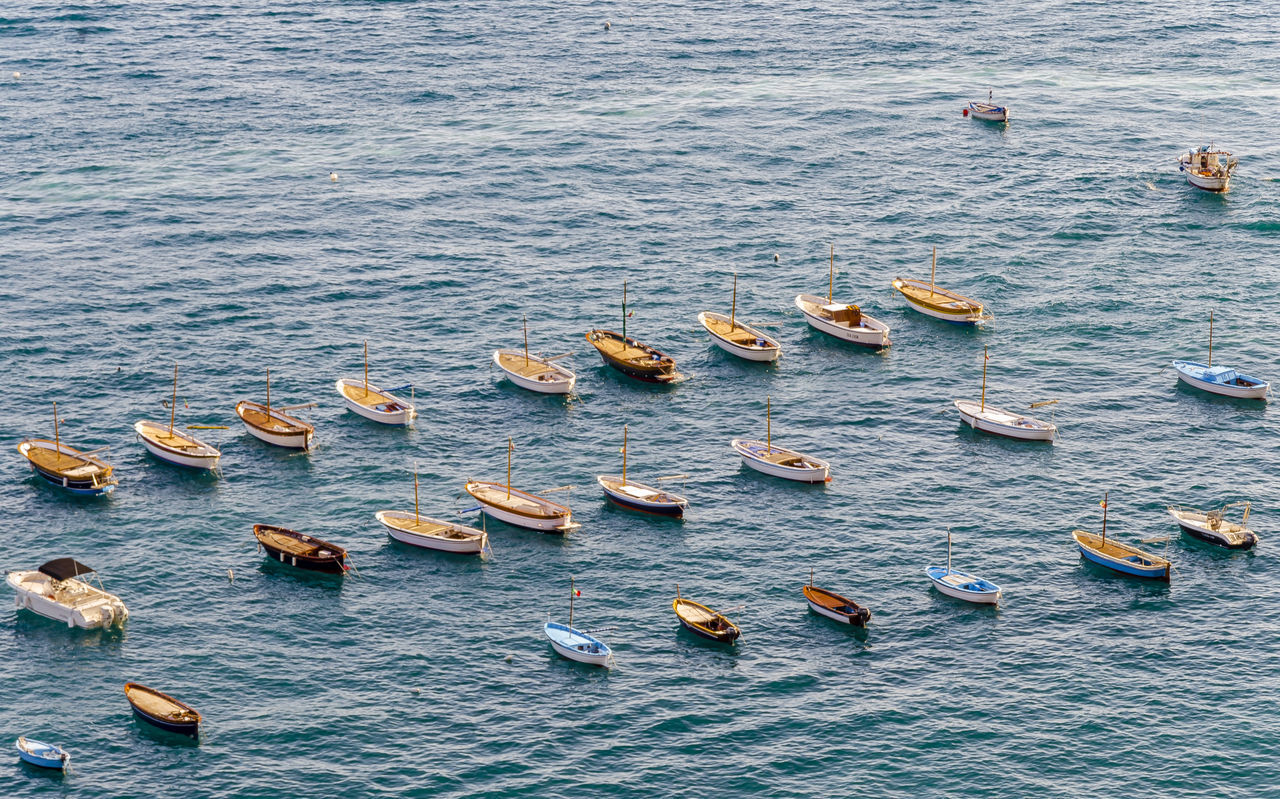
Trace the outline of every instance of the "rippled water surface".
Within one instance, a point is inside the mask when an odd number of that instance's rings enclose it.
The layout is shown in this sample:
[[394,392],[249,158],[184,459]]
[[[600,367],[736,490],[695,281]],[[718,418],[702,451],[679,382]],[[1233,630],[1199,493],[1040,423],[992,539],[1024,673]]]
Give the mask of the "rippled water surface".
[[[0,10],[0,348],[7,380],[0,439],[49,436],[55,399],[70,443],[109,448],[121,485],[110,499],[79,500],[36,482],[15,451],[0,464],[1,566],[21,570],[66,554],[95,566],[133,614],[123,633],[72,631],[21,611],[0,612],[0,736],[51,739],[73,751],[73,773],[55,779],[14,762],[0,765],[0,794],[18,796],[1063,796],[1071,794],[1262,797],[1280,772],[1276,412],[1178,387],[1167,362],[1207,356],[1208,312],[1215,312],[1214,358],[1276,379],[1280,37],[1265,3],[1175,8],[1156,3],[980,2],[833,4],[358,3],[144,4],[8,5]],[[491,522],[494,557],[482,563],[393,543],[372,519],[377,509],[410,507],[416,463],[424,513],[454,514],[465,479],[504,479],[507,436],[515,440],[513,483],[531,490],[566,485],[580,530],[561,540]],[[1128,541],[1167,536],[1177,569],[1169,587],[1109,577],[1079,562],[1069,531],[1099,527],[1103,492],[1110,491],[1109,533]],[[180,424],[228,425],[202,433],[225,453],[216,480],[156,463],[130,435],[134,420],[161,417],[177,362]],[[690,380],[658,391],[605,371],[581,334],[620,325],[622,281],[629,281],[628,332],[673,354]],[[825,291],[834,242],[837,295],[892,325],[894,346],[881,354],[852,349],[808,331],[791,298]],[[961,427],[949,402],[980,393],[983,349],[990,351],[987,399],[1014,410],[1045,399],[1062,436],[1053,447],[981,437]],[[639,516],[604,505],[593,475],[618,471],[624,423],[635,480],[682,472],[692,506],[683,524]],[[263,563],[250,532],[255,521],[295,527],[349,546],[360,575],[337,581]],[[249,438],[231,410],[240,398],[262,399],[269,368],[274,404],[316,401],[317,451],[295,457]],[[568,403],[515,389],[489,367],[492,349],[519,345],[525,315],[533,350],[573,354],[580,395]],[[1178,536],[1163,507],[1247,500],[1263,542],[1255,553],[1229,553]],[[422,418],[410,431],[379,427],[343,410],[333,380],[359,374],[366,339],[375,383],[413,383]],[[894,276],[925,277],[936,245],[938,283],[987,301],[996,321],[979,332],[913,314],[888,289]],[[775,440],[832,461],[827,487],[784,483],[742,468],[727,442],[764,433],[767,396]],[[132,679],[179,696],[205,714],[202,743],[186,747],[133,722],[120,687]],[[607,673],[556,658],[540,635],[548,613],[565,621],[570,575],[581,590],[574,623],[609,627],[618,667]],[[741,363],[711,346],[695,314],[728,310],[736,271],[738,316],[779,337],[785,354],[776,367]],[[944,562],[950,525],[956,564],[1005,586],[1000,610],[969,607],[932,592],[922,569]],[[1229,195],[1198,193],[1179,178],[1176,155],[1211,139],[1241,157]],[[677,583],[686,596],[732,612],[744,634],[733,650],[680,633],[670,607]],[[868,604],[875,616],[864,634],[809,614],[798,590],[813,569],[817,582]],[[959,110],[991,89],[1014,110],[1008,127],[964,119]]]

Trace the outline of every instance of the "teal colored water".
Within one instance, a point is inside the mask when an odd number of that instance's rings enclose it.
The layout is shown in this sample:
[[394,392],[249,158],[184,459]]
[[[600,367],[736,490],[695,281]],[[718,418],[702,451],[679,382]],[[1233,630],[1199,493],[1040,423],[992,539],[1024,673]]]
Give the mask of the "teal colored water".
[[[226,4],[11,5],[1,11],[0,352],[8,387],[0,422],[4,570],[70,555],[95,567],[133,613],[123,633],[76,632],[11,608],[0,613],[0,735],[57,741],[73,752],[73,773],[53,779],[0,757],[0,796],[504,796],[1264,796],[1279,773],[1275,411],[1267,405],[1213,398],[1176,385],[1169,359],[1207,356],[1207,315],[1215,311],[1214,360],[1277,379],[1277,34],[1267,7],[1228,3],[1218,18],[1154,3],[672,4]],[[442,516],[471,507],[459,494],[467,478],[503,480],[507,436],[515,438],[514,483],[529,490],[565,485],[581,529],[564,540],[489,523],[495,556],[484,562],[415,550],[390,541],[372,514],[412,506],[412,467],[419,467],[423,511]],[[109,447],[121,485],[110,499],[79,500],[37,483],[12,445],[50,432],[55,399],[70,443]],[[1110,577],[1080,563],[1069,531],[1100,526],[1102,492],[1111,491],[1108,533],[1130,542],[1165,535],[1177,570],[1169,587]],[[156,463],[132,437],[135,420],[164,417],[173,363],[181,364],[179,424],[229,425],[204,434],[225,453],[216,480]],[[605,372],[582,333],[619,323],[622,280],[631,286],[628,332],[673,354],[691,379],[665,392]],[[877,355],[810,333],[791,298],[826,291],[829,244],[837,251],[836,295],[892,325],[893,348]],[[1015,410],[1048,398],[1062,439],[1051,447],[981,437],[960,426],[950,401],[979,395],[984,347],[990,351],[987,399]],[[336,581],[265,564],[251,537],[254,522],[285,524],[349,546],[360,576]],[[593,476],[618,470],[624,422],[635,480],[684,472],[692,508],[680,524],[606,507]],[[581,396],[569,403],[512,388],[488,366],[493,348],[519,345],[525,315],[533,350],[573,354]],[[317,451],[295,457],[249,438],[232,411],[238,399],[262,399],[269,367],[274,404],[316,401]],[[987,301],[996,322],[980,332],[914,315],[888,288],[894,276],[927,277],[931,247],[938,246],[938,283]],[[1163,507],[1246,500],[1263,541],[1255,553],[1229,553],[1178,536]],[[831,460],[835,479],[823,488],[779,482],[742,468],[727,442],[763,433],[769,396],[775,441]],[[376,384],[414,383],[422,418],[412,430],[385,429],[344,411],[332,384],[360,374],[365,339]],[[739,315],[782,340],[781,363],[754,367],[715,350],[695,321],[699,310],[727,311],[736,271]],[[132,719],[120,687],[133,679],[191,702],[206,718],[198,748],[152,734]],[[609,627],[618,667],[607,673],[556,658],[540,634],[547,615],[566,621],[570,575],[581,590],[574,622]],[[950,525],[956,565],[1004,586],[1004,607],[985,611],[936,595],[922,570],[944,562]],[[687,597],[733,611],[744,637],[729,651],[680,633],[670,607],[677,583]],[[1175,157],[1212,139],[1241,158],[1230,194],[1214,197],[1184,184]],[[865,635],[809,614],[799,593],[812,568],[818,582],[871,607]],[[1008,128],[963,119],[960,109],[989,90],[1014,109]]]

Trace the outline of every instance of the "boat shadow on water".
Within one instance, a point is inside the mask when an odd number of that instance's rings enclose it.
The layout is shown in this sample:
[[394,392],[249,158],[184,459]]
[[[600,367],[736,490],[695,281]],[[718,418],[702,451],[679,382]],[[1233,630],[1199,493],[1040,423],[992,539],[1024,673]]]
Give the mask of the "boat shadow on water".
[[165,730],[138,717],[136,713],[131,713],[131,719],[134,729],[140,737],[148,741],[167,746],[190,747],[199,747],[204,735],[202,731],[196,736]]
[[[1102,565],[1081,557],[1077,583],[1083,587],[1097,585],[1099,581],[1107,583],[1109,591],[1114,586],[1132,586],[1135,597],[1158,596],[1168,595],[1172,584],[1161,579],[1150,579],[1124,574]],[[1175,563],[1173,573],[1173,578],[1179,577]],[[1163,557],[1163,550],[1159,554]]]
[[811,630],[825,635],[833,629],[842,631],[850,638],[858,642],[858,650],[869,649],[870,645],[868,641],[870,630],[868,626],[844,623],[821,615],[809,610],[805,613],[807,622]]
[[[380,554],[392,555],[396,559],[408,558],[419,562],[412,567],[417,570],[424,564],[435,564],[443,571],[456,574],[478,573],[484,570],[489,559],[470,552],[453,552],[409,544],[387,535],[385,545],[379,550]],[[385,564],[384,568],[395,568],[395,561]]]
[[1202,390],[1187,384],[1182,380],[1176,380],[1175,391],[1178,401],[1186,401],[1202,403],[1213,405],[1228,406],[1251,415],[1261,417],[1265,412],[1269,402],[1260,399],[1250,398],[1233,397]]
[[[976,449],[980,447],[1000,453],[1017,453],[1020,459],[1037,458],[1041,461],[1046,461],[1055,454],[1057,437],[1053,441],[1016,439],[979,430],[967,424],[955,413],[952,407],[942,416],[955,424],[955,439],[959,444]],[[1057,424],[1056,418],[1052,423]]]
[[[58,768],[51,768],[39,766],[18,758],[17,763],[20,771],[24,777],[38,778],[44,778],[52,781],[59,782],[63,781],[67,776],[69,772]],[[74,760],[69,767],[69,771],[74,771],[75,765]]]
[[114,625],[107,629],[98,628],[88,629],[77,627],[69,627],[63,622],[48,618],[26,610],[17,611],[14,621],[14,636],[24,638],[24,648],[29,648],[35,641],[60,650],[69,646],[77,648],[117,651],[127,637],[128,621],[124,626]]
[[314,587],[323,591],[336,594],[341,591],[348,578],[341,574],[329,573],[299,568],[267,556],[263,553],[258,569],[259,573],[275,582],[285,579],[296,585]]
[[696,648],[708,650],[726,655],[736,655],[740,653],[740,637],[729,643],[714,641],[692,632],[682,625],[679,625],[676,630],[677,641]]

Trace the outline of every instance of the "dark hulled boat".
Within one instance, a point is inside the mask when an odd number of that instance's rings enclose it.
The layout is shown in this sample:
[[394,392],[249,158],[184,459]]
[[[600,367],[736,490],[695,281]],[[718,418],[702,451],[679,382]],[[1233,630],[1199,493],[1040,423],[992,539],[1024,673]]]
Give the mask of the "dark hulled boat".
[[605,364],[631,377],[645,382],[670,384],[683,376],[677,371],[676,361],[670,356],[655,348],[610,330],[598,329],[587,333],[586,338],[599,352]]
[[682,598],[677,592],[677,598],[673,602],[673,609],[683,627],[696,635],[720,643],[734,643],[740,636],[740,629],[724,616],[704,605]]
[[859,605],[855,602],[834,592],[814,586],[811,582],[801,588],[809,606],[814,612],[840,622],[857,626],[865,626],[871,615],[869,609]]
[[124,691],[135,715],[153,725],[170,732],[197,737],[201,720],[200,714],[189,706],[163,693],[136,683],[125,683]]
[[253,529],[254,534],[261,546],[272,559],[300,568],[326,573],[343,574],[349,568],[347,564],[347,552],[344,548],[303,533],[272,525],[256,524]]

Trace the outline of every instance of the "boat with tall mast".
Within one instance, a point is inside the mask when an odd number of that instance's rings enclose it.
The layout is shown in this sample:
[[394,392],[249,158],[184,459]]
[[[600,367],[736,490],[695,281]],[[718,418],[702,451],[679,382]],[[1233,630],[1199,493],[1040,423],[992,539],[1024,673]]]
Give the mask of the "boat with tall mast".
[[368,345],[364,341],[364,373],[363,380],[348,378],[337,379],[335,386],[348,408],[359,415],[376,422],[391,426],[409,426],[417,416],[413,402],[396,396],[396,392],[413,389],[412,383],[384,390],[370,384],[368,377]]
[[806,294],[798,294],[795,299],[795,304],[813,329],[841,340],[871,349],[881,349],[890,346],[890,329],[888,325],[862,312],[858,305],[834,303],[834,244],[831,244],[828,295],[824,298]]
[[513,488],[511,484],[511,465],[514,448],[513,439],[508,439],[507,475],[506,484],[472,480],[465,484],[464,490],[480,503],[480,510],[487,515],[509,524],[550,533],[567,533],[581,526],[572,521],[572,513],[569,507],[538,495]]
[[405,511],[387,510],[376,512],[375,517],[385,528],[393,539],[410,545],[453,553],[486,555],[491,553],[486,531],[443,520],[420,515],[418,474],[415,465],[414,474],[414,510],[411,514]]
[[518,386],[534,392],[549,394],[571,394],[576,382],[576,375],[569,369],[554,362],[572,353],[548,357],[529,354],[526,317],[523,322],[524,336],[524,350],[500,349],[493,353],[493,362],[511,382]]
[[744,463],[753,469],[769,475],[802,482],[817,483],[830,481],[830,464],[824,460],[792,450],[773,446],[771,439],[771,397],[766,398],[766,440],[732,439],[731,446],[742,458]]
[[1169,560],[1107,537],[1107,518],[1109,493],[1107,491],[1101,504],[1104,512],[1100,536],[1083,530],[1072,530],[1072,536],[1083,558],[1098,565],[1126,575],[1169,582],[1172,565]]
[[947,562],[945,568],[940,566],[931,566],[926,568],[926,574],[936,589],[945,595],[972,603],[998,605],[1002,597],[1002,589],[997,585],[987,580],[953,569],[951,565],[951,532],[948,527],[947,536]]
[[1052,423],[986,405],[985,398],[988,355],[984,345],[983,375],[980,401],[976,403],[970,400],[957,399],[953,401],[962,421],[977,430],[1014,439],[1048,441],[1052,442],[1057,432],[1056,426]]
[[652,514],[681,518],[688,507],[688,500],[684,497],[654,487],[629,480],[627,476],[628,426],[624,425],[624,434],[622,450],[622,473],[620,477],[616,475],[598,475],[597,481],[608,499],[621,507]]
[[698,320],[711,336],[714,343],[724,351],[743,359],[758,362],[773,362],[781,356],[781,346],[777,341],[757,329],[736,320],[736,300],[737,272],[734,276],[730,315],[707,311],[699,313]]
[[994,104],[993,97],[993,90],[989,89],[989,94],[987,103],[977,102],[970,102],[967,107],[963,109],[963,115],[979,120],[985,121],[1008,122],[1010,117],[1009,107]]
[[900,293],[911,308],[926,315],[956,324],[975,325],[988,321],[992,318],[981,302],[936,285],[936,248],[934,246],[930,281],[911,279],[897,278],[891,283],[892,288]]
[[678,372],[675,359],[661,351],[627,336],[626,332],[627,318],[627,282],[624,280],[622,307],[622,334],[606,329],[594,329],[585,334],[586,338],[599,353],[605,364],[628,376],[644,382],[669,384],[682,380],[684,376]]
[[243,400],[236,404],[235,411],[244,423],[247,431],[256,438],[264,442],[278,447],[310,451],[313,443],[314,426],[286,413],[286,411],[312,407],[315,403],[307,403],[279,408],[273,408],[270,402],[271,396],[270,389],[271,385],[270,370],[266,370],[266,404]]
[[607,645],[592,634],[603,630],[581,630],[573,627],[574,599],[581,594],[574,588],[574,579],[570,578],[570,607],[568,624],[562,624],[548,620],[544,626],[544,633],[555,651],[563,657],[579,662],[608,668],[614,664],[613,653]]
[[55,440],[51,441],[43,439],[26,439],[18,444],[17,449],[28,461],[34,474],[51,484],[80,495],[101,495],[109,493],[117,487],[118,481],[113,475],[113,467],[97,457],[97,453],[105,452],[108,448],[104,447],[88,451],[81,451],[61,442],[57,404],[55,400],[53,407]]
[[1214,316],[1211,310],[1209,322],[1208,362],[1204,364],[1187,360],[1174,360],[1172,364],[1180,380],[1190,386],[1208,392],[1230,397],[1246,399],[1265,399],[1269,389],[1269,382],[1243,373],[1233,367],[1212,365],[1213,334]]
[[220,450],[183,431],[175,429],[176,407],[176,394],[178,378],[178,366],[175,362],[173,377],[173,390],[170,402],[171,417],[167,426],[163,422],[139,421],[134,425],[135,432],[145,448],[155,457],[170,464],[199,469],[215,470],[220,460]]

